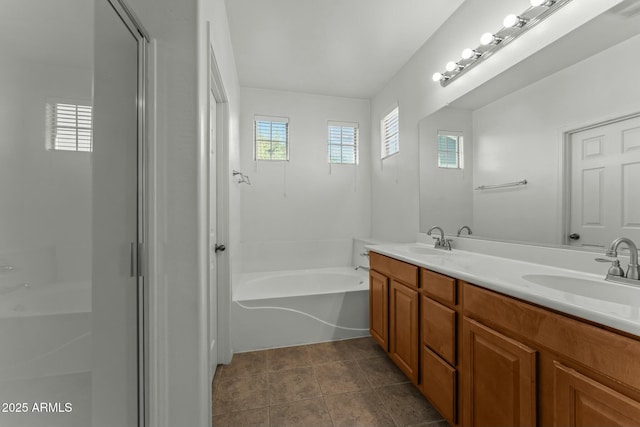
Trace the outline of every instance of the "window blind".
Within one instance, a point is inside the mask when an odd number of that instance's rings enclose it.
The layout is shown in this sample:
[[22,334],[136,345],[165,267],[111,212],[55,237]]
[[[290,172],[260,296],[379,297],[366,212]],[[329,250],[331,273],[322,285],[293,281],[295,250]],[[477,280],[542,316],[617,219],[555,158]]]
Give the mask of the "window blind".
[[50,111],[50,137],[49,145],[53,150],[92,152],[92,106],[69,103],[61,103],[57,102],[50,104],[51,113]]
[[437,138],[437,154],[438,168],[462,169],[464,167],[463,162],[463,137],[461,132],[449,131],[439,131]]
[[357,123],[329,122],[328,127],[328,159],[329,163],[340,164],[357,164],[357,150],[359,130]]
[[392,111],[383,118],[381,122],[381,158],[383,159],[399,152],[399,110],[396,106]]
[[289,156],[289,127],[287,118],[256,116],[254,120],[254,160],[288,160]]

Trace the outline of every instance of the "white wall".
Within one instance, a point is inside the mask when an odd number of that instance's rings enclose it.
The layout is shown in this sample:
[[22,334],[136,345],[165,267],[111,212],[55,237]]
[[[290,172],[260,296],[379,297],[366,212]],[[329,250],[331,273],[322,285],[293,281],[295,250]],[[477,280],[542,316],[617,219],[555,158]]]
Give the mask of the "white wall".
[[[202,304],[202,297],[207,291],[206,279],[199,274],[198,249],[198,156],[202,135],[206,134],[206,89],[208,45],[206,41],[206,21],[212,21],[212,42],[229,100],[229,150],[231,164],[237,159],[238,84],[223,0],[184,0],[178,6],[174,0],[128,0],[157,46],[153,94],[156,108],[151,108],[151,114],[155,115],[152,146],[155,203],[152,221],[154,228],[152,284],[156,306],[152,307],[152,326],[151,425],[164,426],[192,426],[211,425],[211,405],[208,369],[208,339],[207,304]],[[237,199],[232,195],[230,210],[237,209]]]
[[[252,185],[232,183],[240,191],[242,208],[238,218],[241,225],[242,262],[237,271],[255,271],[347,265],[351,262],[352,236],[368,236],[370,229],[370,138],[369,101],[365,100],[248,88],[241,88],[240,142],[241,171],[249,175]],[[290,157],[288,162],[253,161],[253,129],[254,115],[289,117]],[[328,121],[355,122],[359,124],[359,141],[360,161],[358,165],[328,165],[327,157]]]
[[[382,240],[401,241],[414,241],[419,226],[419,148],[418,121],[484,83],[620,1],[616,0],[605,0],[597,2],[572,2],[546,20],[494,55],[488,60],[445,88],[431,80],[432,73],[442,71],[446,62],[458,59],[463,48],[477,46],[480,35],[489,30],[500,28],[504,16],[524,10],[530,5],[528,0],[493,0],[489,9],[484,0],[466,0],[443,26],[420,48],[412,58],[384,88],[373,97],[371,105],[372,131],[372,236]],[[396,102],[400,110],[400,153],[381,162],[379,148],[380,141],[379,121]]]
[[[30,282],[32,286],[40,281],[77,281],[90,279],[91,253],[91,154],[82,152],[51,151],[46,148],[46,104],[48,97],[91,102],[92,92],[92,73],[90,68],[71,67],[4,55],[0,68],[0,116],[2,133],[0,143],[3,154],[0,158],[0,193],[4,196],[0,205],[0,234],[2,238],[0,244],[0,258],[3,262],[16,267],[16,274],[27,274],[18,278],[13,274],[11,280]],[[30,261],[13,253],[27,251],[38,258]],[[45,263],[50,266],[49,271],[39,271]]]
[[[431,227],[437,225],[442,227],[447,234],[454,234],[462,225],[468,225],[473,229],[473,138],[472,113],[468,110],[451,108],[444,108],[420,121],[419,128],[420,148],[420,225],[422,230],[426,231]],[[439,131],[447,131],[460,132],[463,137],[463,168],[459,169],[439,168],[437,156],[437,136]]]
[[[474,192],[473,203],[475,234],[502,239],[562,244],[562,206],[560,193],[562,189],[559,173],[562,167],[563,132],[633,113],[640,112],[640,87],[637,83],[637,71],[640,66],[640,57],[628,53],[640,51],[640,35],[624,42],[475,111],[473,117],[475,140],[475,162],[474,185],[509,182],[527,179],[527,186],[500,191]],[[615,77],[610,78],[612,65],[624,62],[625,66],[616,68]]]

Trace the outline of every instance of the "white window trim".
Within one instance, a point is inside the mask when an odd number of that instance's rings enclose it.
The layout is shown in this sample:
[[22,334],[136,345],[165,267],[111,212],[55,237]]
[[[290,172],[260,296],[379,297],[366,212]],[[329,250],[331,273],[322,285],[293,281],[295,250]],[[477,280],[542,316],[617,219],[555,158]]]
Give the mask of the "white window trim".
[[359,123],[355,122],[333,121],[328,121],[327,128],[328,135],[327,148],[328,151],[330,145],[334,145],[347,146],[351,144],[345,144],[341,142],[340,144],[331,144],[331,140],[330,129],[332,127],[349,128],[353,128],[355,131],[354,152],[354,162],[332,162],[329,152],[327,160],[329,164],[334,165],[359,165]]
[[[290,131],[289,118],[287,117],[276,116],[258,115],[254,115],[253,128],[253,160],[257,161],[278,162],[289,161],[290,149]],[[286,154],[285,159],[259,159],[257,151],[257,132],[256,125],[258,121],[264,121],[274,123],[284,123],[287,125],[286,138]]]
[[[48,150],[60,152],[89,153],[93,151],[93,109],[92,102],[88,100],[74,99],[46,98],[46,114],[45,118],[46,138],[45,145]],[[76,122],[75,126],[58,126],[57,121],[57,113],[59,104],[72,105],[78,107],[88,107],[90,110],[90,119],[89,128],[79,126],[78,121],[78,115],[76,114]],[[58,129],[66,129],[69,131],[75,131],[75,149],[66,148],[59,146],[57,141],[58,133]],[[89,130],[88,150],[86,147],[87,139],[79,137],[78,130],[88,130]],[[82,146],[86,149],[81,149]]]
[[441,136],[454,136],[458,138],[457,151],[458,163],[458,167],[445,167],[439,165],[439,157],[438,155],[440,151],[438,148],[438,140],[436,140],[436,157],[437,167],[441,169],[450,170],[459,170],[464,169],[464,132],[460,131],[438,130],[437,133],[437,139]]
[[[398,154],[400,150],[400,141],[399,118],[399,106],[396,104],[386,113],[380,121],[381,160],[383,160]],[[386,132],[389,126],[388,121],[395,113],[397,130],[395,133],[388,136]],[[390,153],[390,146],[389,142],[395,138],[397,141],[397,150]]]

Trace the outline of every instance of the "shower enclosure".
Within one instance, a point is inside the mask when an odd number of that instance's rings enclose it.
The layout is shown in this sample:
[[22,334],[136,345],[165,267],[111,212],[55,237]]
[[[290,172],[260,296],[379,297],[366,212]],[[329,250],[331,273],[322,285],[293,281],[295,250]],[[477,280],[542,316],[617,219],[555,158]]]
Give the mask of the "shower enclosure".
[[6,0],[0,20],[0,410],[0,426],[135,426],[144,422],[144,382],[138,381],[143,371],[142,360],[144,305],[144,284],[138,261],[142,238],[141,149],[144,138],[144,63],[146,39],[121,1],[99,0]]

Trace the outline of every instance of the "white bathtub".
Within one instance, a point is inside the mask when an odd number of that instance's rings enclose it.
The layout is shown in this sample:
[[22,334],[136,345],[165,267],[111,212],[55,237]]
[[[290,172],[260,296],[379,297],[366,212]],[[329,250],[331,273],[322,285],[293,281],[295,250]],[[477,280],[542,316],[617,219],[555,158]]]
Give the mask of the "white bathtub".
[[365,336],[369,335],[369,297],[368,272],[362,269],[356,270],[352,267],[328,268],[239,274],[234,277],[233,301],[231,312],[232,343],[234,352],[243,352],[255,350],[321,342]]
[[47,376],[86,372],[91,371],[91,291],[89,282],[40,285],[18,288],[0,295],[0,340],[3,344],[0,348],[0,381],[37,378]]

